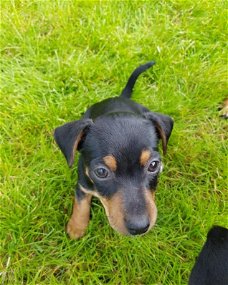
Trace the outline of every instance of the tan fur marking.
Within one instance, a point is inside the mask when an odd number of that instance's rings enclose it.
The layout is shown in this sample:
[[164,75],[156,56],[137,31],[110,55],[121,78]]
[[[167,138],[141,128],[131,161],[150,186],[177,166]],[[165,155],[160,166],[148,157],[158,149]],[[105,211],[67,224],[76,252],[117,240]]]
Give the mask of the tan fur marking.
[[167,150],[167,141],[166,136],[163,129],[162,128],[159,123],[155,122],[156,127],[160,135],[162,142],[162,147],[164,156],[165,155]]
[[115,157],[112,155],[108,155],[104,157],[103,160],[106,165],[107,166],[113,171],[115,171],[117,168],[117,163]]
[[86,194],[92,195],[93,196],[99,198],[100,196],[97,192],[93,190],[89,190],[85,188],[81,185],[79,183],[80,190]]
[[124,213],[123,209],[122,202],[121,192],[118,192],[112,196],[113,197],[109,199],[101,197],[100,196],[100,200],[104,207],[111,227],[120,233],[125,235],[129,234],[125,226],[124,219]]
[[157,218],[157,208],[155,202],[155,192],[150,190],[145,189],[145,195],[146,205],[149,216],[150,221],[150,225],[148,230],[147,232],[154,226]]
[[[124,212],[121,191],[120,191],[115,194],[109,199],[101,196],[98,192],[94,191],[90,191],[84,188],[83,186],[79,185],[82,192],[92,195],[98,198],[101,202],[105,209],[105,211],[111,227],[120,233],[125,235],[129,235],[129,233],[126,228],[125,226],[124,219]],[[150,224],[149,228],[147,232],[154,226],[157,218],[157,209],[155,203],[155,191],[153,191],[145,189],[145,198],[147,211],[149,216]]]
[[77,239],[81,237],[85,234],[86,229],[89,222],[90,214],[91,195],[87,194],[84,199],[80,201],[74,200],[73,210],[72,215],[67,225],[67,232],[69,235],[71,239]]
[[151,192],[152,199],[155,201],[155,191],[151,190],[154,192]]
[[220,107],[219,108],[220,112],[220,116],[226,119],[228,119],[228,98],[225,98],[222,103]]
[[86,166],[85,171],[86,174],[89,178],[89,170]]
[[72,156],[71,154],[70,161],[70,166],[72,166],[74,161],[75,153],[77,149],[79,143],[83,135],[83,131],[81,131],[77,137],[74,144],[73,149]]
[[90,191],[84,188],[83,186],[79,185],[81,190],[85,193],[89,193],[100,200],[105,209],[105,211],[111,227],[120,233],[127,235],[128,233],[124,223],[124,209],[123,211],[121,192],[118,192],[115,194],[109,199],[101,196],[98,192],[94,191]]
[[85,171],[85,172],[87,176],[90,180],[92,182],[93,184],[93,182],[89,174],[89,170],[86,166]]
[[140,157],[140,164],[143,166],[145,166],[149,160],[151,156],[151,151],[149,150],[143,150]]

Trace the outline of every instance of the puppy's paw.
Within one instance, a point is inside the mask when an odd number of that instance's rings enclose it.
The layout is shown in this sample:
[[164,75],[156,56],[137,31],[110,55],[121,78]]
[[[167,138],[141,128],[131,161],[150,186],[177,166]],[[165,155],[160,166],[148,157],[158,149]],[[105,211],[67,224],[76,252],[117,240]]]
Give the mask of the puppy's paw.
[[67,233],[71,239],[78,239],[82,237],[82,235],[83,237],[86,231],[86,228],[84,227],[83,229],[82,227],[80,228],[77,224],[75,220],[71,219],[70,219],[67,225],[66,232],[67,230]]
[[228,98],[227,98],[225,99],[224,99],[222,103],[219,107],[219,109],[218,107],[220,117],[225,118],[223,119],[228,119]]

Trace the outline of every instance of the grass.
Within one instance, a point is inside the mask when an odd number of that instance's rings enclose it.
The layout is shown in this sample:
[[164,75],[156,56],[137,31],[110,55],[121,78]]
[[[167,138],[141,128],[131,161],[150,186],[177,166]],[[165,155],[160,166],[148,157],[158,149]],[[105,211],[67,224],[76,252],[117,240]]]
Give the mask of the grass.
[[[217,106],[227,93],[226,36],[226,1],[183,1],[179,0],[157,1],[106,1],[88,2],[51,0],[31,1],[1,0],[1,141],[0,240],[0,276],[2,284],[110,284],[158,285],[186,284],[196,256],[204,242],[208,229],[214,224],[228,226],[227,189],[227,164],[226,155],[227,123],[218,117]],[[121,236],[113,231],[108,224],[103,208],[97,199],[93,201],[92,217],[86,236],[78,241],[70,241],[65,233],[64,228],[70,216],[76,178],[76,165],[70,170],[55,143],[52,134],[55,127],[77,118],[93,103],[119,94],[132,70],[139,65],[153,59],[157,61],[156,66],[140,78],[134,92],[134,99],[152,110],[171,115],[175,121],[175,127],[169,143],[168,154],[164,159],[165,168],[161,176],[157,193],[158,218],[155,228],[146,236],[133,238]]]

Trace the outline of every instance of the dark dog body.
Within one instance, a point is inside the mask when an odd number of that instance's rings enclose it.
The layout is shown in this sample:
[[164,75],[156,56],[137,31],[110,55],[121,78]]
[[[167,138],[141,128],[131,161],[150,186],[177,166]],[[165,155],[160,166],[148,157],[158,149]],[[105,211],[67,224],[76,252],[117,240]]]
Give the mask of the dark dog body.
[[141,66],[134,71],[120,97],[107,99],[94,105],[88,109],[81,120],[72,122],[60,127],[55,130],[55,139],[66,158],[69,165],[73,165],[75,152],[77,149],[81,154],[78,167],[78,181],[75,202],[72,216],[68,224],[67,231],[72,238],[77,238],[83,235],[89,221],[89,215],[91,196],[97,196],[105,207],[107,216],[112,227],[123,234],[141,234],[146,232],[155,224],[157,213],[154,198],[158,175],[162,168],[160,156],[158,150],[158,140],[162,140],[163,150],[165,154],[168,141],[173,125],[172,119],[168,116],[152,112],[129,99],[137,77],[144,71],[154,64],[153,61]]
[[189,281],[189,285],[228,285],[228,229],[218,226],[214,226],[208,233],[207,240],[200,253],[198,257],[191,273]]

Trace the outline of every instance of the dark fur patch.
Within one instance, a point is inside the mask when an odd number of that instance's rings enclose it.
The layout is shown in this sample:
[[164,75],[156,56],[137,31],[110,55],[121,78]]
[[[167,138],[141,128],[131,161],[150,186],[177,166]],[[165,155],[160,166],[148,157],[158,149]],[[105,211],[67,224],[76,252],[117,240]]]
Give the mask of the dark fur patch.
[[200,253],[192,270],[189,281],[189,285],[228,285],[228,229],[218,226],[214,226],[208,233],[206,242],[203,247]]

